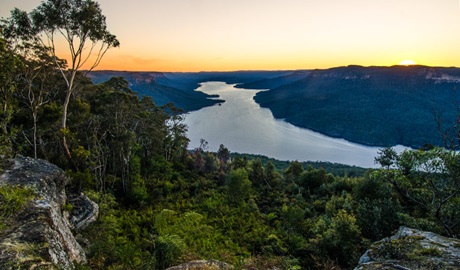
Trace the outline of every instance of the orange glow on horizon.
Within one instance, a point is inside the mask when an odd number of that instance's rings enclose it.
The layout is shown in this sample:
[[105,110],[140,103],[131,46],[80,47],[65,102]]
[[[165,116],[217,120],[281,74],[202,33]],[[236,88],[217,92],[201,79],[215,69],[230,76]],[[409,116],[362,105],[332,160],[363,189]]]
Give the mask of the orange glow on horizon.
[[415,61],[408,59],[404,60],[401,61],[401,63],[400,61],[398,65],[402,65],[407,66],[416,65],[417,63]]
[[[283,1],[273,0],[190,0],[186,1],[180,0],[133,0],[128,3],[121,0],[97,0],[107,19],[108,29],[120,39],[121,47],[109,50],[96,70],[160,71],[169,72],[223,71],[246,70],[288,70],[326,68],[351,65],[374,66],[390,66],[400,64],[402,59],[415,59],[417,63],[429,66],[460,66],[460,34],[460,13],[455,2],[447,1],[442,3],[430,0],[391,0],[380,2],[361,0],[338,1],[290,0]],[[0,4],[0,17],[9,17],[9,11],[16,7],[29,12],[40,4],[41,0],[18,1],[14,0],[3,0]],[[67,51],[64,46],[57,51],[61,58],[66,58]]]

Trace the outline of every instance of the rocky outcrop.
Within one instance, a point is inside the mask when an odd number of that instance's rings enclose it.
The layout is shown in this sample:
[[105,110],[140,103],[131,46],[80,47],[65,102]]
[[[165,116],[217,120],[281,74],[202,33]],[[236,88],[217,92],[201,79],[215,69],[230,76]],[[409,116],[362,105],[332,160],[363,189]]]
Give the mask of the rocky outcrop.
[[233,267],[227,263],[215,260],[195,260],[197,261],[193,261],[176,266],[165,269],[168,270],[197,270],[201,269],[218,270],[228,270],[233,269]]
[[67,196],[65,190],[67,179],[63,171],[54,165],[42,160],[18,156],[10,167],[6,169],[0,177],[0,185],[20,186],[30,188],[35,195],[33,200],[23,209],[14,215],[14,220],[0,235],[0,269],[29,269],[45,267],[47,269],[71,269],[75,267],[74,263],[84,264],[86,260],[85,253],[73,235],[71,228],[82,228],[97,217],[98,206],[83,195],[77,196],[79,204],[75,203],[75,209],[79,211],[78,215],[71,215],[64,210],[66,203],[68,206]]
[[99,211],[99,206],[82,193],[77,196],[76,194],[70,194],[68,201],[72,206],[72,212],[70,217],[68,218],[70,222],[71,228],[75,230],[81,230],[85,228],[90,224],[96,221]]
[[395,235],[377,242],[372,245],[360,259],[359,264],[354,270],[385,269],[397,269],[401,270],[422,269],[460,269],[460,239],[443,237],[434,233],[412,229],[405,227],[401,227]]

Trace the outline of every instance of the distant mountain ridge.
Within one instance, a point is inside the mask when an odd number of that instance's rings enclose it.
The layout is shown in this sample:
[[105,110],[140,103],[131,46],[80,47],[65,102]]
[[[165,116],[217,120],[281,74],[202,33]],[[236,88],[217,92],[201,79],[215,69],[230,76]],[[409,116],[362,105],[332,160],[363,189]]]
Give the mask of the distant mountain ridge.
[[92,71],[87,75],[96,84],[104,82],[113,77],[123,77],[129,82],[130,88],[141,96],[145,95],[152,97],[154,101],[158,106],[162,106],[168,103],[174,103],[176,107],[188,111],[198,110],[202,108],[223,102],[222,100],[209,99],[211,96],[195,90],[201,82],[212,81],[223,81],[232,84],[243,83],[289,75],[293,71],[246,71],[224,72],[199,72],[195,73],[191,72],[143,72],[121,71],[114,71],[107,70],[103,71]]
[[250,89],[273,89],[304,78],[309,74],[312,72],[309,70],[297,70],[289,74],[280,76],[274,78],[264,79],[253,81],[245,83],[240,83],[235,86],[235,87],[239,88]]
[[350,141],[368,145],[383,146],[392,146],[398,144],[419,148],[425,144],[442,145],[443,142],[435,120],[436,113],[442,121],[442,126],[447,127],[453,126],[456,119],[460,102],[460,68],[452,68],[417,66],[370,67],[354,66],[347,66],[321,70],[313,70],[300,79],[257,94],[255,100],[263,107],[269,108],[276,118],[281,118],[297,126],[314,130],[330,136],[344,138]]
[[203,107],[212,106],[220,101],[208,99],[209,96],[201,92],[193,91],[199,85],[197,80],[184,76],[180,78],[169,79],[166,74],[161,72],[140,72],[118,71],[93,71],[87,75],[94,83],[98,84],[106,81],[113,77],[123,77],[129,82],[130,88],[141,96],[150,96],[158,106],[162,106],[168,103],[174,103],[176,107],[183,109],[185,111],[190,111],[197,110]]
[[223,102],[196,90],[203,81],[221,81],[232,84],[239,88],[269,90],[257,93],[255,100],[262,106],[271,110],[275,118],[283,119],[297,126],[310,129],[334,137],[341,138],[361,144],[376,146],[393,146],[399,144],[416,148],[426,144],[444,145],[435,118],[436,113],[442,128],[453,127],[460,107],[460,69],[452,67],[404,66],[381,67],[377,66],[366,67],[352,65],[327,69],[284,71],[251,71],[180,73],[112,71],[94,71],[88,76],[96,83],[104,82],[114,76],[124,77],[130,84],[131,89],[141,95],[151,96],[157,105],[161,106],[171,102],[186,112],[196,110]]

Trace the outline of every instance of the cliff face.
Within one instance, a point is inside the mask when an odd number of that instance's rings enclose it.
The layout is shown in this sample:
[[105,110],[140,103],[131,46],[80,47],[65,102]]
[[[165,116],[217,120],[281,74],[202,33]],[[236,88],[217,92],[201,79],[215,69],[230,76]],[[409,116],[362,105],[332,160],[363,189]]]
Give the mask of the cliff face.
[[[68,201],[65,189],[67,179],[63,171],[56,166],[45,161],[24,157],[18,157],[5,169],[0,177],[0,185],[20,186],[31,189],[35,197],[21,210],[13,215],[6,229],[2,230],[0,234],[0,269],[29,269],[39,267],[67,269],[74,268],[74,263],[84,264],[86,260],[85,254],[82,248],[75,239],[72,230],[84,227],[95,219],[98,213],[98,206],[83,195],[72,195],[72,201]],[[75,212],[71,214],[64,210],[64,205],[71,203]]]
[[460,240],[458,239],[445,237],[429,232],[412,229],[405,227],[401,227],[397,233],[393,236],[374,243],[371,247],[360,259],[359,264],[354,270],[387,269],[399,269],[403,270],[418,269],[460,269]]

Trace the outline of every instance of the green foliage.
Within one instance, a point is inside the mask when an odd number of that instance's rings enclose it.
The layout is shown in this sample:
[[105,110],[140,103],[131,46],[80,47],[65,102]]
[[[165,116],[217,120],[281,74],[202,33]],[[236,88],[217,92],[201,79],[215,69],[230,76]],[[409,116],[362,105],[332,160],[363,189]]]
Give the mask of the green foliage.
[[[458,212],[460,184],[458,177],[460,174],[460,168],[459,166],[460,156],[457,152],[439,148],[434,148],[430,150],[407,150],[398,155],[377,158],[386,161],[382,165],[387,168],[377,172],[377,177],[391,184],[398,193],[403,199],[413,218],[425,220],[424,222],[436,222],[440,228],[444,229],[447,234],[451,236],[455,235],[459,230],[459,221]],[[394,164],[394,169],[390,169],[389,163]],[[381,155],[386,155],[383,151]]]
[[[119,41],[107,29],[106,20],[97,2],[90,0],[78,1],[71,0],[63,2],[49,1],[43,2],[29,14],[16,8],[11,14],[11,18],[2,21],[2,29],[5,29],[5,36],[11,43],[29,66],[37,64],[37,59],[47,59],[42,63],[38,63],[38,68],[30,68],[22,74],[26,79],[29,90],[27,94],[29,104],[33,117],[33,140],[34,156],[37,157],[37,118],[38,108],[49,101],[44,99],[43,91],[33,91],[35,87],[32,77],[38,77],[39,72],[31,76],[28,72],[40,69],[45,66],[49,67],[54,66],[54,71],[62,76],[64,86],[61,93],[66,93],[59,97],[62,108],[61,121],[60,125],[62,133],[61,143],[63,153],[67,158],[70,166],[76,168],[81,165],[78,160],[74,163],[71,150],[73,145],[69,145],[67,138],[69,132],[67,124],[69,120],[68,115],[70,100],[76,89],[79,72],[83,65],[88,63],[88,59],[94,61],[87,72],[95,68],[100,62],[105,53],[109,48],[119,46]],[[71,57],[68,70],[65,61],[58,58],[55,41],[57,35],[64,38]],[[42,81],[49,81],[50,75],[44,75]],[[86,105],[77,99],[75,106]],[[88,111],[88,106],[82,106],[81,110]],[[38,94],[38,103],[33,97]]]
[[34,194],[31,189],[18,186],[1,185],[0,188],[0,233],[7,226],[13,216],[21,211],[25,205],[29,202],[34,198]]
[[385,236],[390,235],[398,228],[401,223],[401,219],[398,214],[401,210],[401,205],[390,198],[386,198],[384,199],[365,199],[360,201],[356,211],[357,211],[358,223],[362,231],[363,236],[369,239],[376,240],[382,239]]
[[117,204],[116,199],[113,194],[107,193],[103,193],[92,190],[88,190],[84,192],[88,197],[90,199],[98,204],[101,212],[106,213],[116,208]]
[[220,232],[210,225],[211,221],[204,216],[195,212],[187,212],[183,214],[179,214],[174,211],[163,209],[155,218],[154,227],[160,236],[171,236],[173,235],[181,241],[187,246],[187,251],[185,252],[191,256],[194,254],[200,254],[202,257],[210,259],[215,258],[221,259],[229,249],[237,249],[230,239],[226,239]]
[[63,207],[62,209],[65,211],[70,212],[73,210],[73,205],[69,203],[66,203]]
[[286,177],[289,179],[294,179],[300,176],[302,173],[304,169],[301,163],[297,161],[292,161],[289,166],[285,172]]
[[309,239],[309,247],[314,254],[319,257],[323,257],[328,256],[334,260],[336,260],[342,265],[349,267],[353,266],[360,255],[360,251],[359,246],[361,242],[361,233],[359,228],[356,223],[356,219],[353,215],[348,213],[344,210],[340,210],[337,214],[330,219],[324,216],[318,219],[312,228],[312,232],[316,235],[314,238]]
[[[364,175],[367,169],[355,166],[351,166],[343,164],[326,162],[316,161],[306,161],[302,163],[302,167],[307,168],[311,166],[315,169],[323,168],[327,173],[331,173],[336,176],[340,176],[359,177]],[[236,158],[245,158],[249,160],[257,159],[261,160],[263,165],[266,166],[270,163],[274,166],[275,170],[279,173],[284,173],[290,165],[291,161],[283,161],[270,158],[266,156],[251,154],[231,153],[231,157]]]
[[145,205],[148,200],[149,196],[143,179],[139,179],[132,182],[131,187],[130,193],[130,197],[133,201],[134,202],[140,205]]
[[186,246],[182,239],[176,235],[161,235],[155,240],[156,247],[155,256],[158,262],[160,262],[157,269],[164,269],[177,263],[179,258],[185,250]]
[[250,167],[249,178],[252,183],[255,187],[263,187],[269,185],[269,184],[266,180],[264,169],[262,163],[260,159],[255,159],[250,163],[251,165]]
[[422,248],[414,251],[416,255],[425,256],[440,257],[442,253],[438,248],[434,247],[430,247],[426,248]]
[[14,214],[21,210],[25,205],[25,204],[33,199],[34,195],[32,190],[20,186],[16,186],[2,185],[0,188],[0,212],[4,218],[10,218]]
[[375,162],[383,167],[387,169],[390,169],[394,164],[395,166],[395,159],[397,158],[397,154],[395,150],[389,147],[383,149],[378,151],[378,155],[375,159]]
[[69,184],[69,187],[77,191],[81,191],[85,189],[89,189],[93,187],[94,187],[94,180],[89,169],[87,169],[83,171],[78,171],[74,172],[70,170],[69,169],[66,173],[69,177],[71,180]]
[[181,156],[188,145],[189,139],[185,135],[188,129],[188,128],[184,123],[184,117],[178,109],[172,104],[168,104],[164,109],[172,115],[166,122],[166,130],[167,134],[164,140],[164,146],[165,158],[169,161],[177,158]]
[[397,213],[397,216],[400,223],[401,224],[408,227],[412,228],[416,228],[421,230],[430,231],[441,234],[443,233],[443,231],[436,222],[431,218],[422,217],[418,217],[419,213],[415,212],[414,214],[404,213],[406,212],[400,212],[402,213]]
[[131,185],[130,189],[129,196],[133,202],[142,205],[146,204],[147,201],[149,197],[149,195],[146,188],[144,180],[141,177],[141,166],[140,159],[138,156],[134,156],[131,161],[130,168],[130,181]]
[[242,168],[230,171],[229,175],[228,175],[226,183],[227,193],[227,198],[229,202],[233,205],[244,205],[248,200],[251,193],[251,187],[252,183],[250,182],[248,174],[246,170]]
[[365,178],[358,182],[354,189],[354,195],[358,205],[356,211],[357,211],[358,223],[360,226],[364,237],[371,239],[375,241],[381,239],[385,236],[392,234],[401,224],[401,219],[399,214],[402,210],[401,206],[398,200],[396,200],[391,187],[389,183],[379,178],[379,172],[370,172]]
[[[8,157],[11,157],[13,153],[12,142],[17,132],[9,125],[17,108],[15,104],[17,101],[14,94],[17,90],[18,81],[17,79],[20,75],[23,68],[22,62],[20,60],[19,56],[14,53],[8,46],[7,42],[4,38],[0,37],[0,155],[4,155]],[[4,34],[2,30],[0,34]],[[2,29],[0,26],[0,32]]]
[[309,169],[301,173],[298,178],[297,182],[305,191],[309,193],[310,192],[314,193],[315,191],[323,185],[326,185],[332,182],[333,182],[333,177],[332,175],[328,175],[324,169],[322,168],[317,170],[313,169],[310,167]]
[[217,155],[219,159],[222,163],[226,163],[230,158],[230,151],[222,144],[221,144],[217,153]]
[[135,210],[116,211],[112,208],[104,211],[94,229],[89,231],[90,236],[93,241],[89,251],[92,258],[93,267],[101,269],[105,269],[111,267],[129,269],[152,268],[155,262],[152,258],[153,253],[152,249],[154,245],[153,237],[144,225],[151,221],[150,215],[141,215]]

